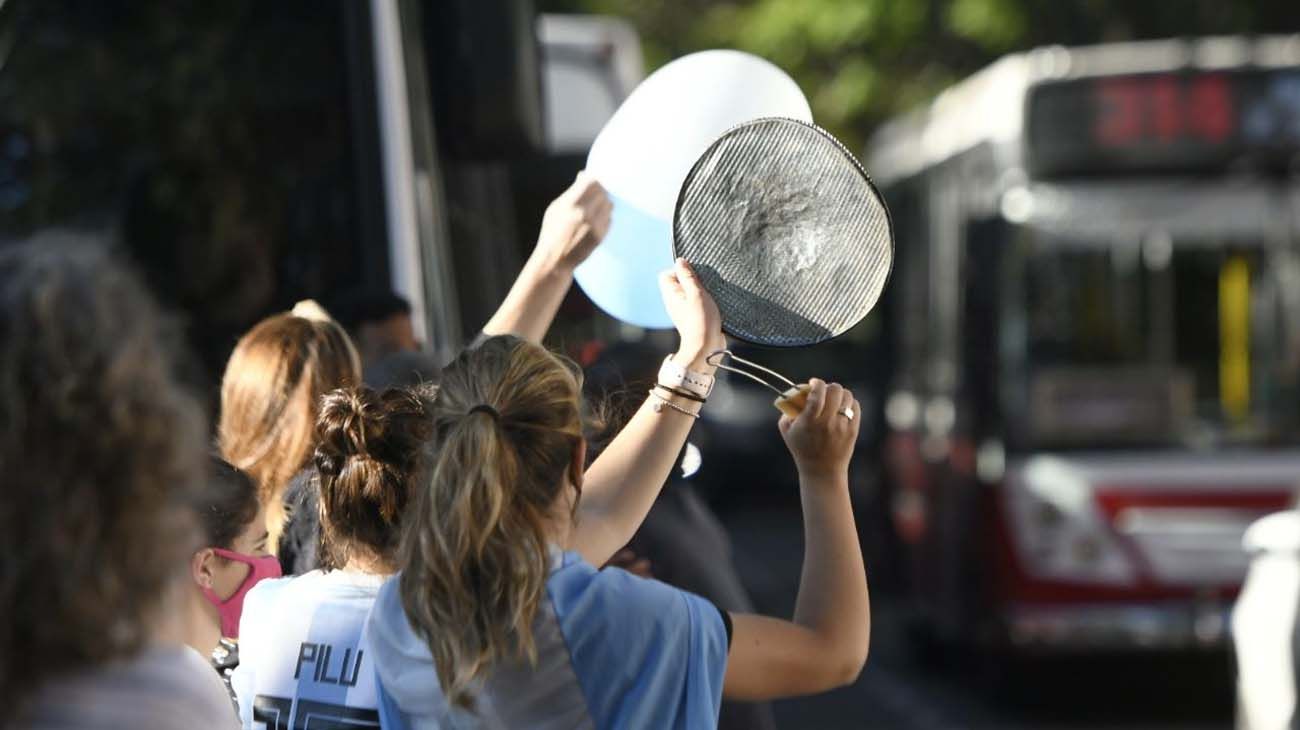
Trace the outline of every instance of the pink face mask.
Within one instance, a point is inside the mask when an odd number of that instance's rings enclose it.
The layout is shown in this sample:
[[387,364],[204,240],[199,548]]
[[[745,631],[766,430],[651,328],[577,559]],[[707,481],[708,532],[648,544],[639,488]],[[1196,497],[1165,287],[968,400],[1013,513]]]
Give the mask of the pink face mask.
[[222,637],[238,638],[240,620],[245,596],[258,582],[268,578],[279,578],[282,574],[278,558],[274,556],[250,556],[236,552],[213,547],[214,554],[224,558],[250,565],[250,570],[246,578],[231,596],[223,600],[209,587],[201,588],[207,600],[217,608],[220,617]]

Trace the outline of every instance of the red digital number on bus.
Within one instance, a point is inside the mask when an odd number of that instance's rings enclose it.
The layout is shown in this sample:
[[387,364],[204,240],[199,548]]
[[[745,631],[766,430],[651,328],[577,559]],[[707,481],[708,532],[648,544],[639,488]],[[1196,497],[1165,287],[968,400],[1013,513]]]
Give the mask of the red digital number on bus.
[[1168,143],[1193,140],[1214,144],[1225,143],[1234,132],[1235,118],[1231,89],[1226,78],[1221,75],[1207,75],[1196,78],[1188,84],[1173,76],[1110,79],[1099,81],[1095,89],[1098,108],[1093,130],[1096,141],[1106,147],[1127,146],[1149,142]]

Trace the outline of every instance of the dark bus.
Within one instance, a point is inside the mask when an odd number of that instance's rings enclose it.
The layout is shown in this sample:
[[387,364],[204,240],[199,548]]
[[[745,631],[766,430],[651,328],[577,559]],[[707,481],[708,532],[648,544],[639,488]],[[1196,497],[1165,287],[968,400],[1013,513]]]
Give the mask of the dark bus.
[[1288,504],[1300,477],[1300,36],[1130,43],[1073,49],[1046,48],[1004,58],[919,109],[884,126],[867,148],[867,167],[885,191],[896,223],[898,260],[887,311],[896,354],[885,405],[887,474],[894,526],[925,635],[1025,653],[1105,649],[1177,649],[1221,645],[1227,611],[1247,568],[1241,533],[1254,519]]

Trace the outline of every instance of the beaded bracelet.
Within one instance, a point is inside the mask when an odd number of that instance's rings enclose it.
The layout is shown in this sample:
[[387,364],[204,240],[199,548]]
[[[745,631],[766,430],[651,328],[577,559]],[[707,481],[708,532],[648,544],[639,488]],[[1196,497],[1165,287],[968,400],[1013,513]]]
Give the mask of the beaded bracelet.
[[662,409],[665,405],[672,409],[696,419],[700,417],[699,413],[690,411],[663,397],[652,389],[647,392],[651,397],[655,398],[657,402],[652,406],[655,412],[662,412]]

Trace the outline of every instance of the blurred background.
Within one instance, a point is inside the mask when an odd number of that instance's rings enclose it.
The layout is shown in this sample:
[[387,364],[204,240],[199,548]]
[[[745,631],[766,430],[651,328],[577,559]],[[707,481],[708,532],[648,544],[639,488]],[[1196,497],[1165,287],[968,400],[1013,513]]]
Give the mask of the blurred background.
[[[447,358],[468,341],[496,307],[532,246],[544,206],[571,182],[601,126],[645,75],[692,50],[736,47],[773,61],[800,83],[818,121],[857,154],[888,199],[896,229],[896,267],[881,306],[849,334],[811,349],[736,351],[801,381],[816,375],[851,385],[867,408],[852,485],[873,593],[873,655],[856,685],[821,697],[775,704],[780,728],[1230,728],[1239,717],[1287,718],[1293,710],[1298,532],[1287,525],[1246,532],[1260,518],[1292,507],[1300,466],[1300,11],[1291,0],[339,0],[222,1],[0,0],[0,242],[56,226],[107,235],[142,267],[190,346],[189,377],[210,397],[236,337],[259,318],[311,296],[330,306],[346,291],[389,288],[409,300],[417,333],[428,349]],[[802,539],[795,480],[766,391],[724,378],[693,438],[699,457],[689,478],[730,532],[734,564],[759,609],[788,614],[797,588]],[[589,365],[632,347],[664,352],[674,339],[610,320],[574,288],[549,341]],[[1230,612],[1253,569],[1236,621]]]

